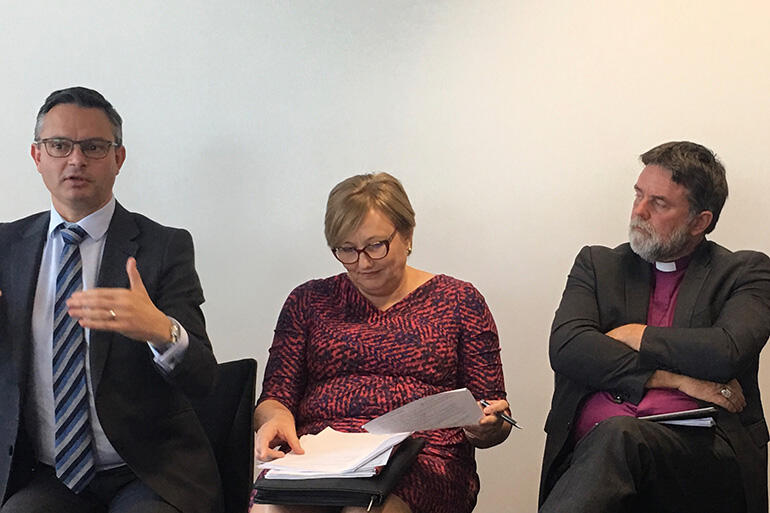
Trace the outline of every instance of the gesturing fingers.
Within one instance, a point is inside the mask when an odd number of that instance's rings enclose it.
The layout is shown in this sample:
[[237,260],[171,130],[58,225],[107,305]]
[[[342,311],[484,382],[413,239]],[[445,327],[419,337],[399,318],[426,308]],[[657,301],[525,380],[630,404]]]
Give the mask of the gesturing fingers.
[[92,289],[74,293],[67,301],[67,305],[70,310],[76,308],[86,310],[99,310],[97,309],[109,310],[109,307],[113,306],[122,301],[121,292],[128,292],[123,289]]
[[132,309],[127,297],[128,291],[124,289],[112,289],[104,288],[75,292],[67,301],[68,310],[70,316],[79,320],[89,325],[84,327],[103,329],[102,327],[92,326],[91,323],[98,322],[102,325],[112,324],[119,319],[119,312],[123,313],[123,319],[130,314]]
[[130,287],[132,291],[138,292],[145,296],[148,296],[147,292],[140,274],[138,270],[136,261],[134,257],[128,257],[126,264],[126,271],[129,279]]
[[77,319],[82,327],[97,330],[117,332],[129,338],[154,343],[168,343],[171,329],[171,321],[152,302],[137,269],[136,260],[130,256],[126,263],[126,270],[131,288],[97,288],[76,292],[67,301],[69,315]]

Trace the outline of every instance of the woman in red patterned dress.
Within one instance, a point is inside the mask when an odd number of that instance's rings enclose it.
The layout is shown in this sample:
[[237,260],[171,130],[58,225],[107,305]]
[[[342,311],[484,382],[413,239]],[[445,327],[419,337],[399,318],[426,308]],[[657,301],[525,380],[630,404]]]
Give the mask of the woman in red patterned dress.
[[[320,432],[326,425],[341,431],[360,431],[363,423],[421,397],[466,386],[476,398],[490,401],[477,425],[415,433],[426,441],[423,451],[382,506],[374,510],[383,513],[466,513],[474,508],[479,488],[473,449],[491,447],[505,440],[511,429],[495,413],[507,411],[497,329],[482,295],[470,284],[445,275],[436,275],[407,265],[415,222],[412,208],[400,181],[385,173],[352,176],[339,184],[329,194],[325,219],[325,236],[334,256],[341,262],[347,272],[329,278],[311,281],[297,287],[286,300],[278,320],[255,416],[257,458],[264,461],[285,456],[276,446],[283,444],[302,454],[298,436]],[[251,512],[332,512],[340,509],[254,505]],[[359,508],[344,508],[345,513]]]

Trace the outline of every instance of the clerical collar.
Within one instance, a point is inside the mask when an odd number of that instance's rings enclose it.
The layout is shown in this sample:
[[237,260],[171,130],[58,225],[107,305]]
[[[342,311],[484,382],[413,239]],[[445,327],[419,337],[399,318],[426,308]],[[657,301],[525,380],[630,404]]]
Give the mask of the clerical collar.
[[655,261],[655,268],[659,271],[668,273],[669,272],[676,272],[674,271],[685,269],[689,263],[691,259],[691,254],[680,258],[674,261],[666,262]]

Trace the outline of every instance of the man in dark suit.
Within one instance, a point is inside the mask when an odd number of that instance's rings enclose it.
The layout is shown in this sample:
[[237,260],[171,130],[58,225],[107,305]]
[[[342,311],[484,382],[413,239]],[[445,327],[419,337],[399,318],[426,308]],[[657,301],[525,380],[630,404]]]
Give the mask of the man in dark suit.
[[[704,238],[715,226],[728,193],[724,168],[708,148],[689,142],[671,142],[652,149],[640,157],[645,166],[637,181],[629,231],[630,242],[612,249],[596,246],[583,248],[577,257],[553,323],[550,341],[550,358],[555,374],[555,390],[545,428],[547,435],[540,489],[541,512],[606,512],[641,511],[761,513],[767,512],[767,431],[757,381],[759,355],[770,334],[770,259],[762,253],[747,251],[732,252]],[[716,405],[713,427],[662,424],[636,418],[645,415],[692,409]]]
[[192,237],[184,230],[164,227],[139,214],[128,212],[115,200],[111,189],[127,154],[122,144],[121,117],[97,91],[77,87],[53,92],[39,110],[31,155],[51,195],[52,210],[0,225],[0,382],[0,490],[3,512],[159,512],[210,513],[222,511],[221,487],[212,450],[186,396],[205,395],[213,383],[216,365],[200,308],[204,298],[194,265]]

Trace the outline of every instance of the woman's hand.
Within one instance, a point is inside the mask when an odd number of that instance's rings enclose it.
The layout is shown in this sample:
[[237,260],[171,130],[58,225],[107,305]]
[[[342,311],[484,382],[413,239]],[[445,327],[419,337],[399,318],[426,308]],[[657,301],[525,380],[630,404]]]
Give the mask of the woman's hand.
[[503,421],[496,413],[503,412],[510,414],[509,403],[505,400],[494,400],[489,402],[489,406],[483,407],[480,403],[479,405],[482,410],[483,416],[476,425],[469,426],[465,426],[463,430],[470,443],[476,447],[481,448],[491,447],[500,443],[506,439],[510,432],[511,426]]
[[255,456],[260,461],[268,461],[278,458],[284,457],[286,453],[274,448],[280,445],[286,443],[292,451],[298,454],[305,454],[300,444],[296,432],[295,420],[291,412],[279,402],[274,400],[265,400],[254,411],[254,421],[256,433],[255,444]]

